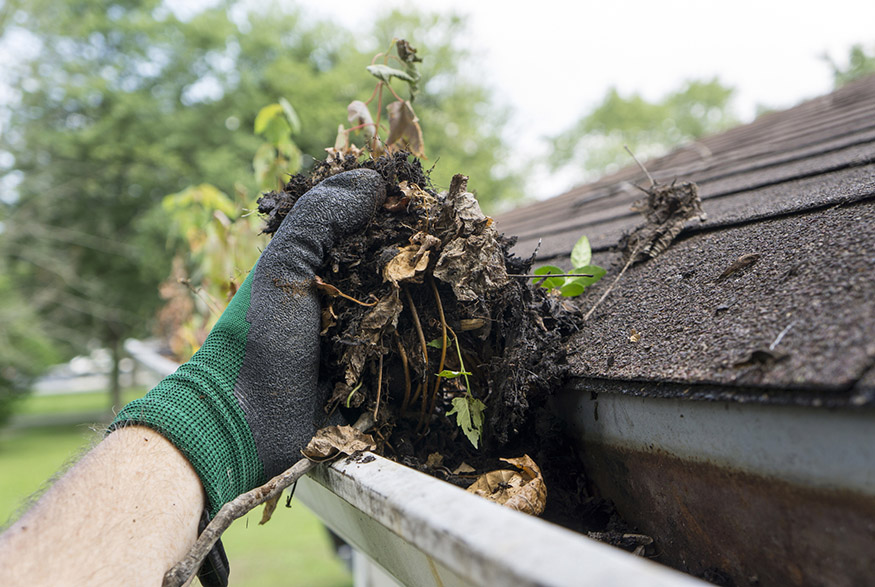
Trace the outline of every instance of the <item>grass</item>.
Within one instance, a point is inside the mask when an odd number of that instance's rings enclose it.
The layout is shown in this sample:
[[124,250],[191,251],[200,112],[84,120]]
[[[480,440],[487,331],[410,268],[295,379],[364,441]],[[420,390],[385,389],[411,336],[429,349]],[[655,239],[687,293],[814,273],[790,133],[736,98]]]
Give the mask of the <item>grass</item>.
[[[109,409],[109,398],[106,391],[62,394],[52,395],[30,395],[19,402],[15,410],[16,414],[27,415],[59,414],[97,412]],[[122,392],[122,405],[143,395],[146,391],[142,389],[127,389]],[[114,409],[118,411],[119,406]]]
[[[235,522],[222,538],[230,561],[232,585],[263,586],[279,585],[325,587],[347,587],[352,585],[351,577],[341,561],[334,554],[327,531],[316,517],[299,502],[293,502],[291,510],[283,507],[284,499],[269,524],[258,526],[261,515],[260,509]],[[52,476],[99,439],[99,434],[86,423],[71,425],[8,428],[0,432],[0,524],[4,523],[24,504],[29,496],[41,489]],[[104,392],[53,396],[33,396],[21,402],[19,413],[52,416],[59,414],[93,413],[107,407],[107,397]],[[142,390],[126,393],[125,400],[141,395]]]

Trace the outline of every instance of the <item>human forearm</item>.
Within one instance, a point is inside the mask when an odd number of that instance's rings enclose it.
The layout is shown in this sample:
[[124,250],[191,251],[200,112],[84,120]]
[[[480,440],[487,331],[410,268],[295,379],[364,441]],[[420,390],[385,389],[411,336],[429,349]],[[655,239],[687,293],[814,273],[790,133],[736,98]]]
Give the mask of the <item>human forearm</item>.
[[109,435],[54,484],[38,503],[0,537],[0,585],[121,584],[159,584],[165,571],[184,554],[196,538],[198,525],[204,506],[204,495],[200,480],[188,462],[176,448],[156,432],[142,426],[128,426]]

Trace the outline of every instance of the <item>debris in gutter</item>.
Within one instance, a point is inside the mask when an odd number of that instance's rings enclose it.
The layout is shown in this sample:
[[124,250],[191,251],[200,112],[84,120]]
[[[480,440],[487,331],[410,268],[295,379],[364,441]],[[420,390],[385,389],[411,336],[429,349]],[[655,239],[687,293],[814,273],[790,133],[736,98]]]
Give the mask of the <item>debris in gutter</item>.
[[513,466],[518,470],[502,469],[488,472],[478,478],[466,491],[495,502],[509,508],[536,516],[541,514],[546,506],[547,494],[547,489],[538,466],[528,455],[517,458],[505,458],[499,459]]

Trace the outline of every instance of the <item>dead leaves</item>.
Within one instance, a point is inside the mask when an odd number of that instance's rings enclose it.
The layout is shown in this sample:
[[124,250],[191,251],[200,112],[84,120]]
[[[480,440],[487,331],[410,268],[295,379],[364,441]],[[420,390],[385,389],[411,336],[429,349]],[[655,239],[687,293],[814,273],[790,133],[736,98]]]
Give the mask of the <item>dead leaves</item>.
[[318,430],[308,444],[301,452],[307,458],[316,462],[323,462],[331,460],[342,454],[351,455],[361,452],[374,450],[377,446],[372,436],[359,431],[352,426],[329,426]]
[[387,140],[387,145],[393,145],[397,143],[417,157],[425,157],[423,136],[419,121],[409,102],[405,100],[391,102],[386,108],[389,120],[389,134]]
[[540,469],[528,455],[518,458],[500,459],[514,466],[517,470],[501,469],[482,474],[466,491],[515,510],[537,516],[543,512],[546,504],[547,494],[547,489],[542,477]]
[[634,263],[655,257],[667,249],[689,219],[698,218],[703,221],[708,217],[702,208],[702,204],[697,185],[691,181],[668,185],[656,184],[647,189],[641,188],[647,196],[633,204],[632,209],[645,215],[646,222],[623,239],[621,246],[625,257]]

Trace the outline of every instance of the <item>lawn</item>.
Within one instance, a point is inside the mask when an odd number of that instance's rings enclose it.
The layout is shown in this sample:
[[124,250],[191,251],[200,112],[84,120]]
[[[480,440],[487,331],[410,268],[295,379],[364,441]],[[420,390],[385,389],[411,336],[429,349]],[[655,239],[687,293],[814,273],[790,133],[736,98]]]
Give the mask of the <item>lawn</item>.
[[[341,587],[352,585],[352,580],[342,562],[334,556],[327,532],[316,517],[299,502],[293,502],[291,509],[280,507],[266,526],[258,526],[261,514],[259,510],[236,522],[222,537],[231,565],[231,585]],[[98,426],[83,424],[7,428],[0,431],[0,524],[4,524],[31,494],[39,490],[53,474],[99,439]],[[106,406],[106,394],[86,394],[55,396],[34,396],[22,402],[21,412],[32,415],[85,414],[101,410]],[[136,397],[142,390],[129,392],[127,397]]]

